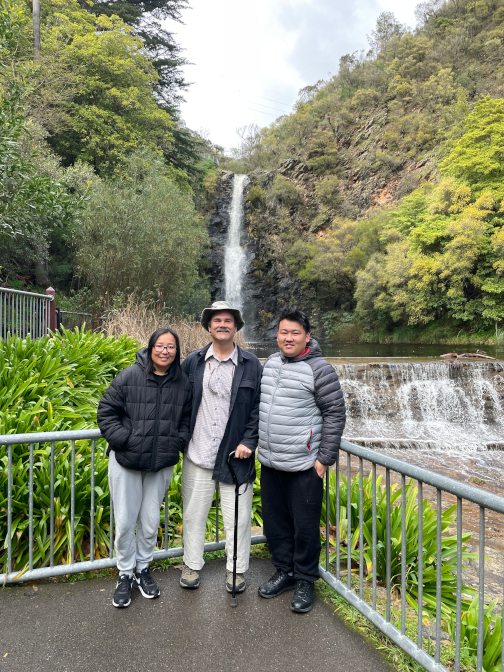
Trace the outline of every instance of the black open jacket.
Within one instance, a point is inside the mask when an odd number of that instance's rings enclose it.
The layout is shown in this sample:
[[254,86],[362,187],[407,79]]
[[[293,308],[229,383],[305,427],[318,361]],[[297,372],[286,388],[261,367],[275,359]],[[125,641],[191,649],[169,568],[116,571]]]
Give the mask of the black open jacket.
[[173,366],[163,378],[150,373],[146,375],[145,368],[147,361],[147,348],[142,348],[137,354],[136,363],[120,372],[106,391],[99,404],[97,416],[99,428],[109,444],[109,450],[114,449],[117,462],[125,468],[149,472],[156,472],[177,463],[181,453],[189,443],[192,400],[191,386],[186,375],[182,373],[178,380],[173,379]]
[[[233,479],[227,461],[229,455],[241,443],[254,452],[249,459],[237,459],[232,462],[239,483],[255,481],[255,452],[258,442],[259,404],[262,367],[257,357],[238,346],[238,362],[232,381],[229,416],[224,435],[219,447],[213,472],[213,480],[233,484]],[[193,391],[193,404],[190,429],[192,435],[195,425],[198,411],[202,398],[205,356],[211,344],[192,353],[182,362],[182,369],[187,375]]]

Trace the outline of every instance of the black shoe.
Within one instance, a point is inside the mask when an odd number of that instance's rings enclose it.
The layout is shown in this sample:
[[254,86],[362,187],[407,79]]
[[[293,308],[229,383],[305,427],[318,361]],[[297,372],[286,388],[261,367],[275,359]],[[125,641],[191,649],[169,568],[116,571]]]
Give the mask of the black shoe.
[[298,580],[297,583],[296,588],[291,605],[291,610],[300,613],[307,613],[313,608],[314,594],[314,582],[310,582],[305,580]]
[[131,602],[131,597],[133,578],[125,574],[121,574],[117,582],[115,592],[113,598],[113,606],[119,608],[125,608],[129,606]]
[[134,576],[135,586],[141,593],[144,597],[150,599],[158,597],[160,594],[160,590],[157,584],[151,576],[150,574],[149,567],[146,567],[145,569],[139,572],[135,572]]
[[295,588],[296,584],[296,579],[281,570],[277,570],[275,574],[271,577],[269,581],[264,583],[259,587],[258,592],[261,597],[268,599],[273,598],[288,590]]

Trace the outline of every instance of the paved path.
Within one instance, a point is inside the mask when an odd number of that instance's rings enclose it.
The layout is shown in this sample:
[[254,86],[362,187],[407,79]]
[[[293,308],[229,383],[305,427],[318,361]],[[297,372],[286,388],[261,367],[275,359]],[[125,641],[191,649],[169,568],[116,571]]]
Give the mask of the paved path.
[[346,626],[334,615],[332,606],[318,598],[313,611],[303,616],[290,611],[291,591],[271,600],[264,600],[257,595],[257,587],[272,574],[272,566],[268,560],[253,559],[247,576],[248,590],[238,597],[238,608],[230,608],[230,596],[224,591],[224,560],[210,561],[203,570],[201,587],[195,591],[182,590],[178,584],[180,571],[174,568],[153,573],[163,592],[158,600],[146,600],[135,590],[130,608],[123,610],[113,608],[110,600],[115,584],[114,577],[69,583],[39,583],[36,591],[31,584],[0,589],[0,672],[140,672],[235,672],[391,672],[382,655],[357,633]]

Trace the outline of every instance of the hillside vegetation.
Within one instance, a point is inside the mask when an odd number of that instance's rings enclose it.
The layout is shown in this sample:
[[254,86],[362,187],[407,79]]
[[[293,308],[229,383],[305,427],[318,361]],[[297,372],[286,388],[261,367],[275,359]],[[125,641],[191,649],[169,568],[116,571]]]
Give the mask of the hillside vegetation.
[[294,112],[262,130],[251,128],[227,168],[251,173],[247,219],[250,234],[261,250],[253,262],[252,274],[266,286],[278,283],[279,272],[301,287],[296,297],[298,304],[310,310],[318,327],[324,327],[327,336],[344,340],[472,340],[499,340],[504,316],[504,6],[503,0],[430,0],[417,6],[418,27],[413,33],[397,22],[391,13],[383,13],[369,38],[370,52],[349,54],[341,58],[338,75],[301,90]]

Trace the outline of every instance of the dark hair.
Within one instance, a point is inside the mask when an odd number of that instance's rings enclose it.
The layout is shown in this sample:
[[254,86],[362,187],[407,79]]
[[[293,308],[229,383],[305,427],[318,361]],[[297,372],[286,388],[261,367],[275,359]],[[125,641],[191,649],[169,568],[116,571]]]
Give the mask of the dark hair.
[[278,319],[278,329],[281,321],[286,320],[299,323],[306,333],[310,333],[310,325],[308,317],[304,313],[300,311],[295,308],[287,308],[283,310]]
[[174,372],[173,379],[176,380],[180,378],[182,373],[180,362],[180,343],[179,338],[176,332],[169,328],[160,327],[150,336],[147,347],[147,364],[145,368],[146,375],[154,370],[151,353],[154,346],[160,336],[169,333],[175,338],[176,348],[175,358],[170,367],[174,367]]

